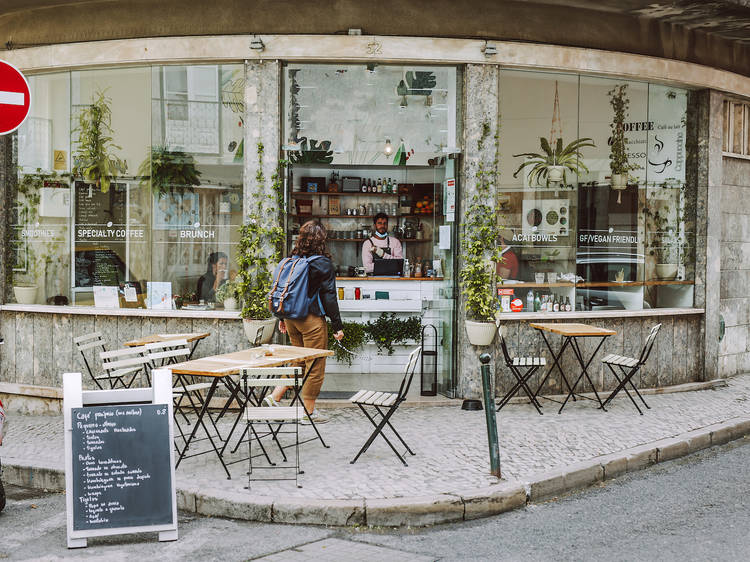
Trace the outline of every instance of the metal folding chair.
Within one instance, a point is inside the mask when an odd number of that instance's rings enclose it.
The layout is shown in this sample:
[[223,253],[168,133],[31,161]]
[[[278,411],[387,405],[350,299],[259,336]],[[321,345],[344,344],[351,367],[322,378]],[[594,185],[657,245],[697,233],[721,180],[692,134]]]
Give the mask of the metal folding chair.
[[110,381],[111,388],[115,388],[119,384],[126,388],[130,388],[139,374],[143,373],[146,377],[148,386],[150,386],[150,361],[147,355],[147,351],[145,347],[139,346],[137,347],[128,347],[116,350],[102,352],[99,354],[102,361],[102,366],[106,376]]
[[[298,475],[303,473],[300,468],[299,444],[299,423],[307,415],[301,402],[285,407],[245,406],[244,416],[247,426],[249,466],[247,489],[250,489],[250,483],[253,479],[254,470],[263,469],[294,469],[294,478],[283,477],[275,478],[262,478],[254,480],[294,480],[297,487],[301,487],[298,480]],[[261,397],[274,386],[292,386],[298,393],[302,382],[302,367],[277,367],[275,368],[242,368],[241,375],[244,385],[258,389]],[[285,463],[287,459],[284,449],[278,438],[282,434],[294,434],[295,457],[293,466],[286,465],[280,466],[272,462],[260,438],[270,435],[277,445]],[[266,466],[253,465],[252,441],[257,441],[268,463]],[[256,423],[264,425],[268,429],[259,434],[255,427]],[[291,430],[284,429],[291,425]],[[271,428],[272,423],[276,429]]]
[[[544,357],[511,357],[508,351],[505,339],[500,330],[499,331],[500,341],[505,363],[508,368],[516,379],[516,383],[504,396],[497,405],[498,412],[518,391],[522,389],[529,399],[540,415],[542,415],[541,407],[535,395],[528,386],[528,382],[538,369],[546,365],[546,361]],[[527,369],[522,373],[520,368]]]
[[104,389],[99,381],[104,380],[109,380],[111,389],[113,381],[107,374],[94,374],[86,354],[87,350],[101,347],[102,352],[106,352],[106,341],[100,332],[95,332],[74,338],[74,342],[77,349],[81,354],[85,366],[91,378],[100,390]]
[[[418,347],[410,353],[399,389],[396,393],[365,390],[359,390],[349,401],[357,405],[374,427],[373,431],[358,453],[350,463],[354,464],[361,455],[367,450],[378,435],[382,437],[405,466],[409,466],[403,456],[399,453],[383,431],[386,425],[390,428],[401,443],[411,455],[415,454],[389,421],[400,405],[406,398],[422,348]],[[372,407],[374,411],[372,415],[365,407]]]
[[[634,376],[646,362],[654,345],[661,324],[656,324],[650,331],[640,355],[638,359],[634,358],[612,354],[605,356],[602,361],[606,365],[607,365],[618,382],[618,384],[603,403],[601,408],[606,411],[606,407],[621,390],[624,390],[640,414],[644,414],[628,390],[627,385],[631,387],[646,408],[650,409],[640,393],[632,381]],[[615,370],[614,366],[619,369],[619,373]]]
[[[187,440],[177,415],[181,416],[186,426],[190,424],[187,413],[192,413],[197,416],[203,403],[202,392],[207,390],[211,387],[211,383],[193,383],[188,375],[175,375],[173,387],[173,415],[177,429],[183,441]],[[189,342],[185,339],[178,339],[149,343],[144,346],[147,352],[148,368],[153,369],[171,365],[189,358],[192,351]]]

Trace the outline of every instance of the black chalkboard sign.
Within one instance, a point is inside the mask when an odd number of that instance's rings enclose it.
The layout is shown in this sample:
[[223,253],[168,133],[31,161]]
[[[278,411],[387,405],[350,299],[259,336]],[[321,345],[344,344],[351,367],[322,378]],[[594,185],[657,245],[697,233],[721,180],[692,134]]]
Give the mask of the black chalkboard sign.
[[173,524],[172,483],[172,469],[170,463],[169,410],[166,404],[85,407],[72,409],[73,530],[84,530]]

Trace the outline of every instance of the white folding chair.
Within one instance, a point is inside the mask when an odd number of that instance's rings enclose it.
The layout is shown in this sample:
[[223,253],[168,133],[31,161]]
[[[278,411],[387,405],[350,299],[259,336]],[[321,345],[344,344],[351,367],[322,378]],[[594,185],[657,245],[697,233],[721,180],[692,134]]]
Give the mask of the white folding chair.
[[146,354],[146,349],[142,346],[134,346],[110,351],[104,351],[99,354],[102,361],[102,366],[106,376],[110,381],[111,388],[115,388],[119,383],[125,388],[130,388],[139,374],[143,373],[146,377],[148,385],[150,385],[150,361]]
[[[89,361],[86,354],[86,350],[94,349],[100,347],[102,351],[106,351],[106,341],[100,332],[95,332],[74,338],[74,343],[77,349],[81,354],[85,366],[91,378],[100,390],[104,389],[99,381],[104,380],[109,380],[111,386],[113,382],[107,374],[95,374]],[[94,363],[95,356],[91,358],[91,363]]]
[[[373,431],[358,453],[350,463],[353,464],[367,450],[378,435],[382,437],[405,466],[409,465],[382,431],[387,425],[411,455],[415,454],[389,421],[400,405],[406,398],[422,348],[417,346],[410,354],[404,372],[404,376],[397,392],[385,392],[366,390],[359,390],[349,401],[357,405],[374,427]],[[374,409],[372,415],[365,407]]]
[[[297,487],[301,487],[298,480],[298,475],[302,473],[300,469],[299,442],[299,423],[305,416],[305,411],[300,400],[295,405],[283,407],[272,407],[247,405],[244,412],[244,419],[247,424],[248,452],[249,456],[248,489],[253,478],[253,470],[264,469],[294,469],[294,478],[261,478],[256,480],[294,480]],[[241,368],[241,376],[244,384],[248,387],[258,388],[261,403],[264,395],[271,389],[277,386],[292,386],[297,393],[302,383],[302,367],[278,367],[274,368]],[[261,438],[270,435],[277,445],[285,462],[287,458],[283,447],[278,438],[280,434],[294,434],[295,461],[293,466],[279,466],[271,461],[265,448],[262,443]],[[257,441],[270,466],[253,466],[252,444]],[[255,424],[261,424],[267,427],[268,431],[260,434],[256,431]],[[286,430],[282,429],[289,426],[293,428]],[[271,429],[271,423],[276,427]]]

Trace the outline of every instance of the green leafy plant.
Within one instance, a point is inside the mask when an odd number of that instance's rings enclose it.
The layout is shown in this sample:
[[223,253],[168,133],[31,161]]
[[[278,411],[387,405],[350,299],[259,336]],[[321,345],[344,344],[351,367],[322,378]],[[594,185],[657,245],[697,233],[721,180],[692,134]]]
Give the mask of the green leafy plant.
[[230,280],[224,283],[215,291],[215,295],[216,301],[220,302],[224,302],[227,298],[238,298],[238,292],[239,286],[238,282]]
[[613,110],[613,118],[610,124],[611,131],[610,148],[610,166],[612,174],[627,174],[631,171],[640,167],[630,163],[628,158],[624,126],[626,120],[628,116],[628,110],[630,102],[627,93],[628,84],[618,84],[611,89],[608,93],[610,104]]
[[387,349],[388,355],[392,355],[394,351],[393,345],[405,343],[410,340],[419,340],[421,337],[421,319],[417,316],[412,316],[406,319],[397,318],[394,313],[383,313],[373,322],[368,322],[366,326],[366,331],[369,338],[377,347],[379,353]]
[[271,318],[271,313],[268,304],[268,297],[272,284],[272,269],[280,259],[284,237],[284,231],[280,225],[279,215],[284,206],[279,203],[283,201],[281,171],[286,165],[286,161],[280,160],[272,178],[271,194],[266,191],[266,182],[262,166],[263,162],[264,148],[262,143],[257,143],[258,171],[256,175],[257,186],[251,192],[250,210],[240,232],[237,261],[239,269],[237,279],[237,294],[243,301],[242,318],[262,319]]
[[584,138],[576,139],[564,147],[562,138],[558,138],[554,146],[545,137],[540,137],[540,144],[542,152],[538,153],[531,152],[527,153],[516,154],[512,156],[527,158],[514,173],[512,177],[517,177],[519,173],[527,167],[532,167],[528,172],[528,180],[530,185],[545,183],[549,187],[550,180],[549,175],[551,167],[559,166],[563,168],[562,175],[562,184],[567,186],[567,171],[579,175],[589,172],[588,168],[584,164],[581,149],[595,146],[591,138]]
[[[471,196],[466,211],[461,240],[461,249],[464,261],[460,274],[460,286],[466,300],[466,311],[467,319],[478,321],[493,321],[496,299],[494,286],[495,276],[495,263],[500,259],[500,250],[497,243],[500,235],[500,207],[497,203],[495,186],[497,179],[497,148],[498,138],[495,134],[494,161],[487,163],[480,160],[476,174],[477,182],[475,191]],[[478,148],[480,152],[491,131],[490,123],[485,121],[483,125],[482,133],[478,141]]]
[[78,117],[78,126],[71,132],[78,135],[74,156],[74,165],[72,171],[73,176],[82,178],[87,181],[93,182],[101,188],[102,193],[109,192],[110,183],[119,175],[126,172],[127,163],[112,152],[122,148],[113,142],[113,131],[111,127],[111,100],[105,96],[104,91],[97,91],[91,104],[83,107]]
[[314,139],[303,138],[300,144],[300,151],[290,152],[290,162],[296,164],[330,164],[333,160],[333,151],[330,151],[331,141],[318,141]]
[[[354,322],[343,322],[344,339],[340,342],[341,346],[336,344],[331,325],[328,325],[328,348],[334,351],[336,361],[348,364],[350,367],[354,359],[354,355],[360,352],[367,341],[368,337],[365,324]],[[347,352],[348,349],[351,353]]]
[[142,186],[149,185],[153,193],[159,195],[165,195],[169,193],[183,194],[187,191],[194,192],[193,186],[199,186],[201,173],[196,167],[196,163],[193,155],[181,151],[171,150],[163,146],[154,146],[149,150],[149,155],[141,164],[138,171]]

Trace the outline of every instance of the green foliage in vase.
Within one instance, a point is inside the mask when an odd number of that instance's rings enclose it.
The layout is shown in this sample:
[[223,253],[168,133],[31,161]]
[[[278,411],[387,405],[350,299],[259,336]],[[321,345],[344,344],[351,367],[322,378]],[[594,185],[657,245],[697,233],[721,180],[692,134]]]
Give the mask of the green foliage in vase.
[[410,340],[420,340],[421,336],[421,320],[419,316],[414,316],[404,319],[397,318],[394,313],[383,313],[373,322],[368,322],[366,326],[366,330],[370,340],[377,346],[379,352],[387,350],[389,357],[394,351],[393,344],[403,344]]
[[[496,191],[497,171],[497,154],[498,136],[495,134],[494,157],[492,162],[479,161],[476,174],[477,182],[475,191],[471,196],[466,210],[461,239],[461,250],[464,262],[460,274],[460,286],[466,301],[466,315],[469,320],[490,321],[494,320],[496,298],[495,293],[495,264],[500,258],[500,251],[497,243],[500,235],[500,217]],[[481,136],[477,143],[480,152],[491,132],[491,128],[489,122],[484,122]]]
[[72,131],[73,135],[78,135],[75,151],[73,155],[74,163],[72,173],[74,177],[80,177],[87,181],[94,182],[101,188],[102,193],[108,193],[111,182],[119,175],[126,172],[127,163],[112,152],[122,148],[114,143],[113,138],[114,133],[111,127],[111,100],[105,96],[104,91],[97,91],[91,104],[83,107],[79,114],[77,127]]
[[181,194],[194,191],[193,186],[199,186],[201,173],[196,167],[196,163],[193,155],[181,151],[171,150],[162,146],[155,146],[151,148],[149,156],[141,164],[138,171],[142,186],[150,184],[153,194],[164,195],[171,193]]
[[215,292],[215,297],[218,302],[223,302],[229,298],[238,298],[238,291],[239,287],[237,281],[231,281],[231,280],[222,284]]
[[588,168],[584,165],[581,150],[586,147],[596,147],[591,138],[583,138],[577,139],[563,147],[563,139],[559,138],[553,147],[545,137],[540,137],[541,153],[526,153],[516,154],[512,156],[527,158],[514,173],[512,177],[516,177],[524,168],[531,167],[528,173],[529,185],[542,184],[549,186],[549,168],[555,166],[563,166],[563,185],[567,185],[567,171],[579,175],[589,172]]
[[252,202],[245,223],[240,230],[237,261],[238,265],[237,294],[243,301],[242,318],[263,319],[272,317],[267,300],[272,284],[272,270],[281,258],[284,232],[280,225],[279,215],[283,206],[279,204],[283,201],[281,172],[287,161],[280,160],[272,177],[272,193],[267,193],[265,177],[263,173],[263,163],[264,147],[262,143],[257,143],[258,170],[256,177],[257,187],[251,191]]

